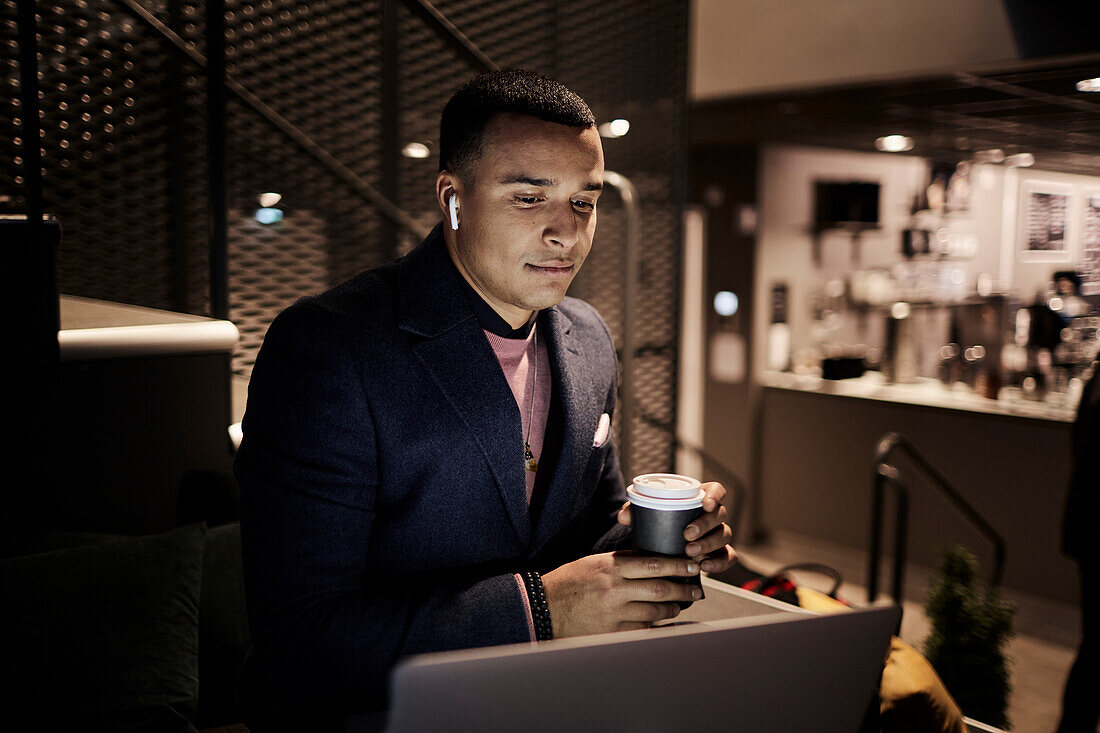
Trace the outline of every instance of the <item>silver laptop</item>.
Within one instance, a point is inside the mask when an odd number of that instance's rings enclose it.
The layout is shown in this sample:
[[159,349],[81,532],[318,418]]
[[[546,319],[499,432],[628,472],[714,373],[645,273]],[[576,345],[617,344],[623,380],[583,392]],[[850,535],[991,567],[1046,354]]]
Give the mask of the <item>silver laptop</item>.
[[[707,598],[680,616],[694,620],[640,631],[423,655],[407,659],[394,670],[387,730],[399,733],[414,731],[550,731],[577,730],[646,732],[731,730],[745,733],[808,730],[844,733],[856,732],[880,679],[891,636],[900,621],[901,609],[893,605],[823,616],[705,579]],[[348,730],[357,729],[352,718]]]

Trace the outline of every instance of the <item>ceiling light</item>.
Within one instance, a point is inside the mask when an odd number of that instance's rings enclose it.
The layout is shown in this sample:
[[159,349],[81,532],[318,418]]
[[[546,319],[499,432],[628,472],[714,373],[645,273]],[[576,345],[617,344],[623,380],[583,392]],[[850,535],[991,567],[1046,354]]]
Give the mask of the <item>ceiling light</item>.
[[630,124],[628,120],[621,118],[599,125],[599,132],[602,137],[611,138],[616,138],[624,136],[629,132]]
[[430,149],[426,144],[419,142],[410,142],[402,148],[402,153],[405,157],[417,159],[424,159],[429,157],[430,153]]
[[714,297],[714,306],[715,310],[719,315],[728,317],[733,315],[737,312],[739,305],[739,300],[736,294],[730,291],[721,291]]
[[1100,92],[1100,77],[1094,77],[1096,78],[1085,79],[1077,82],[1076,87],[1077,90],[1083,92]]
[[1004,165],[1010,167],[1030,167],[1034,165],[1035,159],[1033,155],[1029,153],[1018,153],[1005,158]]
[[914,140],[910,137],[898,134],[893,134],[881,137],[875,139],[875,146],[879,151],[888,152],[902,152],[910,150],[914,147]]

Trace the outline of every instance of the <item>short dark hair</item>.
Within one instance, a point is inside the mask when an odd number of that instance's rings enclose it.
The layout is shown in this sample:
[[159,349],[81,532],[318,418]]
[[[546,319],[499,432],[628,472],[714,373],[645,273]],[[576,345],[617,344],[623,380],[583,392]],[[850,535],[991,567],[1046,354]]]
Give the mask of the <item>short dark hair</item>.
[[480,75],[461,86],[446,104],[441,117],[439,149],[441,170],[448,170],[468,181],[472,181],[474,166],[481,154],[481,144],[485,128],[495,115],[506,113],[520,114],[572,127],[593,127],[596,123],[593,113],[581,97],[559,82],[532,72],[516,69],[508,69]]

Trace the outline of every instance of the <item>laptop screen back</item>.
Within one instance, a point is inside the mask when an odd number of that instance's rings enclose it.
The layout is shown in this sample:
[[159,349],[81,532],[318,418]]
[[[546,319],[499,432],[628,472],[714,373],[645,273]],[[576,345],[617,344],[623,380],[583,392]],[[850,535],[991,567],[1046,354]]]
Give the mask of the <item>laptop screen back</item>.
[[595,730],[659,731],[702,730],[772,731],[801,730],[856,732],[878,683],[901,609],[891,606],[825,616],[769,609],[761,615],[556,641],[425,655],[404,661],[394,672],[388,730],[400,732],[429,730],[474,731],[522,729],[526,731]]

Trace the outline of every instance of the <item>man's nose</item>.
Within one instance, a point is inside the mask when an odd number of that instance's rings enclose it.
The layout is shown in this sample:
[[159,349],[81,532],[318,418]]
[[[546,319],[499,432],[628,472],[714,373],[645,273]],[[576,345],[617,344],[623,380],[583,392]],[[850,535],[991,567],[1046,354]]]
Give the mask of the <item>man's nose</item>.
[[567,202],[563,205],[554,206],[544,232],[544,241],[550,244],[567,248],[571,248],[579,242],[583,222],[578,221],[577,213],[573,208],[572,202]]

